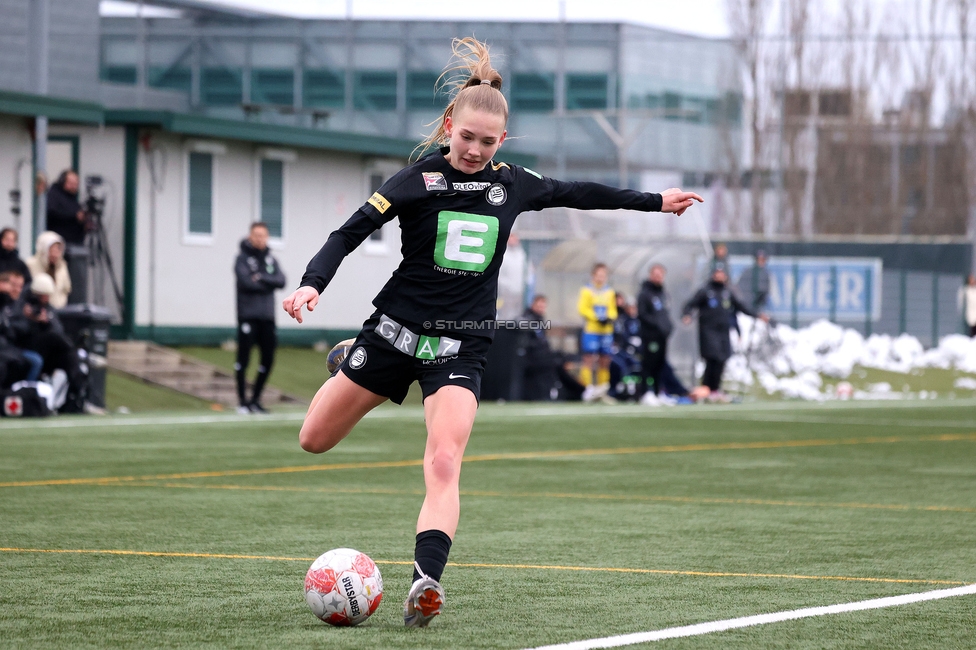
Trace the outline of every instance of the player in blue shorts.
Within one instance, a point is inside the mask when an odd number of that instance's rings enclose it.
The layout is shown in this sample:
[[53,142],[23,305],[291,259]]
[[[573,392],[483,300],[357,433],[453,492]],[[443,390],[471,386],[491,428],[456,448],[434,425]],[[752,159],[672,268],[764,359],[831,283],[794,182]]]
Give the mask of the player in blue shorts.
[[590,283],[581,288],[578,301],[578,311],[584,320],[581,338],[581,383],[586,387],[583,396],[583,401],[592,401],[606,396],[609,389],[614,323],[617,317],[616,295],[613,289],[608,286],[609,270],[606,264],[598,263],[592,269]]
[[302,448],[320,454],[336,446],[370,410],[388,400],[401,403],[414,380],[419,382],[423,395],[427,439],[423,465],[426,494],[417,522],[414,580],[403,608],[407,627],[424,627],[441,611],[445,596],[440,581],[459,520],[459,477],[463,453],[477,412],[481,379],[493,332],[466,325],[494,319],[498,273],[514,221],[521,212],[559,206],[583,209],[615,209],[683,213],[700,196],[675,189],[656,194],[617,189],[590,182],[560,182],[522,167],[494,160],[494,155],[505,139],[508,110],[499,73],[492,68],[487,47],[470,37],[453,44],[465,77],[425,146],[442,146],[392,176],[341,228],[333,232],[309,264],[299,288],[282,302],[287,313],[301,323],[303,306],[313,311],[343,258],[385,223],[399,218],[403,258],[397,270],[373,301],[376,310],[366,321],[357,338],[329,357],[344,357],[336,373],[314,396],[299,434]]

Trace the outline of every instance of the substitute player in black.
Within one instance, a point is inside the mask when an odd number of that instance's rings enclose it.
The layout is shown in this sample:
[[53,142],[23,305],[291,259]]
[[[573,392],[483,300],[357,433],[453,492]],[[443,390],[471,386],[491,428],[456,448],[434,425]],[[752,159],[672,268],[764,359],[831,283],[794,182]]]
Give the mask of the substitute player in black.
[[[251,225],[248,238],[241,241],[239,254],[235,262],[238,326],[237,333],[238,345],[235,369],[240,413],[268,413],[261,404],[260,398],[273,364],[277,341],[275,319],[274,290],[284,287],[286,280],[277,261],[268,250],[269,229],[264,222],[256,222]],[[250,360],[251,348],[255,344],[260,348],[260,361],[251,397],[246,396],[246,371]]]
[[737,313],[741,312],[753,317],[768,320],[765,315],[760,316],[749,306],[743,303],[727,285],[727,274],[726,267],[722,262],[714,265],[709,281],[684,305],[682,321],[687,325],[691,323],[691,312],[698,311],[700,353],[706,364],[701,383],[713,392],[719,391],[725,364],[732,354],[730,334],[731,324]]
[[670,297],[664,287],[666,268],[660,264],[653,264],[649,271],[648,279],[642,284],[638,299],[638,315],[641,325],[642,358],[641,365],[641,397],[650,389],[655,396],[660,394],[662,372],[666,363],[667,345],[673,326],[670,315]]
[[427,438],[424,460],[426,495],[417,523],[414,581],[403,609],[406,626],[424,627],[439,613],[445,597],[439,582],[459,520],[459,477],[462,457],[477,411],[481,379],[493,333],[482,322],[495,316],[498,272],[513,223],[520,212],[557,206],[611,209],[615,208],[682,213],[700,196],[674,189],[656,195],[616,189],[593,183],[566,183],[544,177],[528,169],[492,160],[505,138],[509,107],[500,89],[503,79],[491,66],[486,46],[469,38],[455,42],[454,51],[466,76],[426,144],[446,144],[393,176],[329,239],[308,266],[299,289],[283,301],[283,308],[301,323],[303,306],[314,309],[342,259],[384,223],[399,218],[403,261],[373,302],[377,310],[367,320],[335,376],[324,384],[313,399],[300,432],[300,445],[309,452],[322,453],[339,443],[366,413],[388,399],[401,403],[412,381],[419,381],[423,395]]

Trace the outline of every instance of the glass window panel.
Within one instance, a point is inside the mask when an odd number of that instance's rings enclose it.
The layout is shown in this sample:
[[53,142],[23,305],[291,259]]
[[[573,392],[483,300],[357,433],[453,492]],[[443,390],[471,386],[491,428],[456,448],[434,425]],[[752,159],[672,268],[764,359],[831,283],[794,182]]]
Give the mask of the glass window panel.
[[680,112],[682,105],[682,98],[679,94],[671,92],[665,92],[663,95],[663,107],[665,112],[664,119],[680,119]]
[[106,65],[101,67],[101,79],[109,82],[123,84],[135,84],[137,81],[137,70],[135,66],[122,66],[118,65],[112,66]]
[[282,105],[291,106],[294,101],[294,71],[290,69],[252,69],[251,74],[251,101],[257,103]]
[[448,91],[442,88],[435,90],[440,72],[409,72],[407,80],[407,108],[412,109],[419,109],[444,108],[449,101]]
[[242,100],[242,80],[240,71],[223,68],[202,68],[201,73],[201,81],[200,88],[201,102],[206,105],[217,106],[231,106],[240,104]]
[[108,38],[103,41],[102,48],[102,63],[108,65],[135,65],[139,59],[137,45],[135,41],[131,39]]
[[608,104],[607,98],[608,94],[608,77],[604,74],[567,74],[566,79],[566,109],[605,109]]
[[730,92],[725,95],[723,103],[724,105],[724,119],[725,123],[733,126],[737,126],[741,123],[742,111],[742,96],[734,92]]
[[512,77],[512,90],[511,97],[513,110],[533,112],[545,112],[554,110],[555,102],[554,83],[555,79],[553,73],[515,73]]
[[148,58],[150,65],[166,67],[170,66],[178,62],[184,57],[189,57],[191,45],[191,41],[176,39],[160,39],[152,38],[148,43]]
[[191,152],[189,156],[188,172],[189,176],[188,183],[189,191],[188,210],[189,214],[188,223],[189,234],[212,234],[212,190],[213,158],[212,154]]
[[303,93],[304,97],[303,105],[309,107],[343,107],[345,95],[345,73],[341,71],[336,71],[324,69],[306,69],[304,73]]
[[355,68],[362,71],[383,72],[395,69],[400,65],[402,48],[398,45],[375,42],[360,42],[353,45],[353,59]]
[[255,42],[251,44],[251,60],[256,67],[271,68],[292,68],[296,65],[298,58],[298,49],[293,43],[273,42]]
[[178,90],[190,93],[192,85],[192,73],[190,68],[182,67],[161,67],[151,66],[148,72],[148,80],[150,86]]
[[260,202],[261,214],[261,221],[266,222],[271,237],[280,238],[282,234],[283,210],[283,162],[279,160],[262,159],[260,168],[261,198]]
[[356,73],[356,78],[354,98],[355,109],[366,110],[389,111],[397,109],[397,73],[393,71],[369,71]]

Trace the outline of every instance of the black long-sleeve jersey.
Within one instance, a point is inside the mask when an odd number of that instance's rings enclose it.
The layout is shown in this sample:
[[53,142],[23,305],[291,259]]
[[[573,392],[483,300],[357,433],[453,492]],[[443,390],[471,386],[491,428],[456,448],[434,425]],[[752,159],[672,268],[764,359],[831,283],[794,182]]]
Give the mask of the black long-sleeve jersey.
[[342,227],[332,233],[320,251],[312,258],[300,283],[322,292],[332,279],[342,259],[382,225],[399,216],[403,261],[372,303],[386,314],[416,323],[440,320],[458,322],[494,319],[497,290],[497,277],[512,226],[520,212],[555,207],[586,209],[630,209],[644,211],[661,211],[662,195],[618,189],[591,182],[564,182],[542,176],[527,168],[492,161],[480,172],[468,175],[453,168],[446,159],[447,147],[412,163],[389,179]]

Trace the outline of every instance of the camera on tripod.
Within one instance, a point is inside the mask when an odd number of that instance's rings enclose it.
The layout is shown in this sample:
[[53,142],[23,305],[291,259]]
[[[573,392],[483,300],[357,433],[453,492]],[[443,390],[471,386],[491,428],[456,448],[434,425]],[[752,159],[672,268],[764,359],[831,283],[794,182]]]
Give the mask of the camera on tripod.
[[85,178],[85,200],[83,206],[87,219],[87,225],[89,230],[100,230],[101,228],[106,199],[106,194],[102,176],[98,175],[87,175]]

